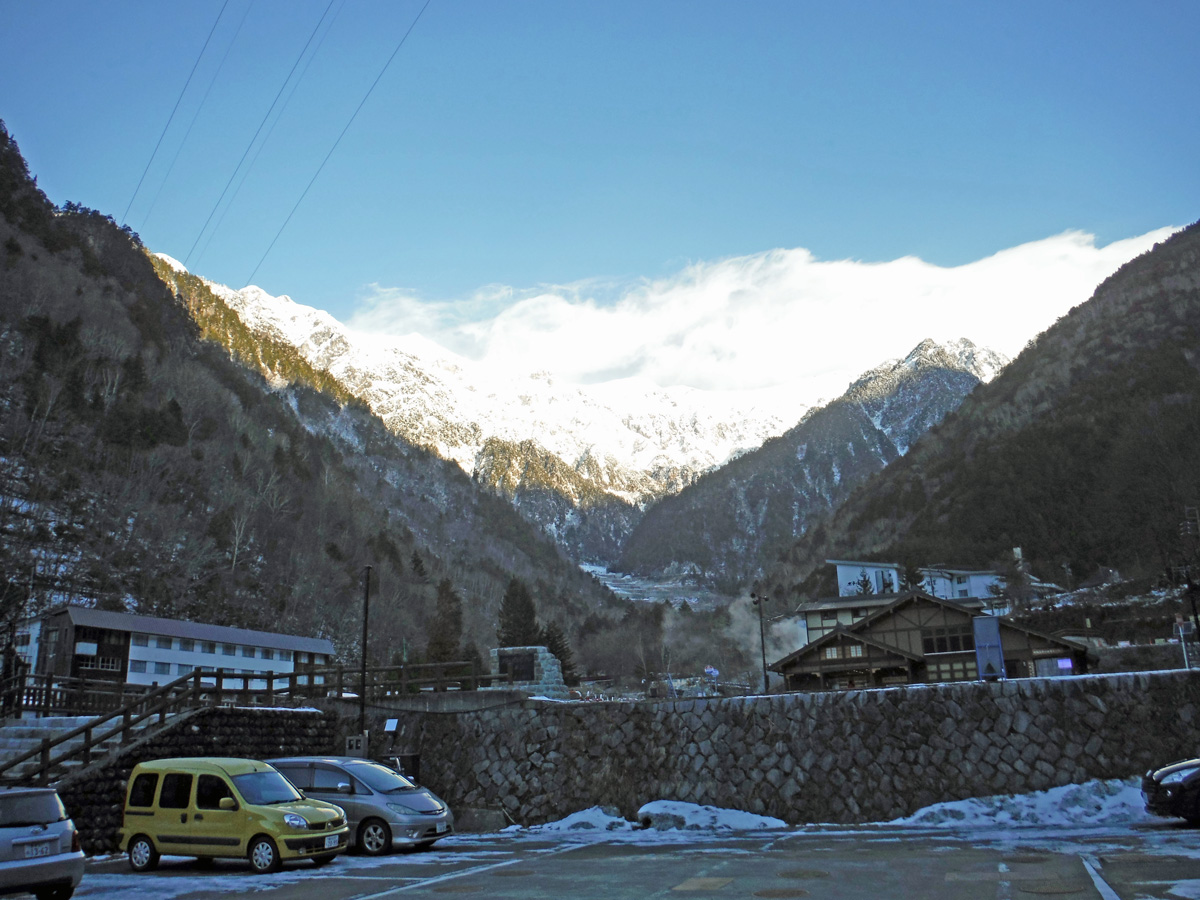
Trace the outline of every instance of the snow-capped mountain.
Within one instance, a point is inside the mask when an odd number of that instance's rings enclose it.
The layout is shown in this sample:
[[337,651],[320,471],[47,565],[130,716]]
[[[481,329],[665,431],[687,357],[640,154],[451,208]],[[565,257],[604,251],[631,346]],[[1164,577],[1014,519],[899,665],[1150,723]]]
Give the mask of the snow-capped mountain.
[[[784,434],[811,411],[797,397],[777,392],[716,392],[663,387],[631,378],[587,387],[560,382],[548,371],[519,376],[493,371],[444,349],[417,335],[395,338],[353,332],[325,312],[249,287],[239,291],[208,281],[208,285],[254,332],[294,346],[308,363],[329,373],[369,405],[394,433],[457,464],[481,484],[507,497],[526,518],[537,523],[575,559],[607,563],[617,559],[648,504],[678,493],[704,475]],[[869,371],[852,385],[853,401],[880,432],[890,457],[903,452],[915,437],[940,418],[977,382],[991,376],[1004,361],[966,341],[943,345],[926,340],[907,357]],[[935,368],[948,382],[942,390],[931,385],[928,375]]]
[[923,341],[903,359],[888,361],[865,373],[849,386],[844,397],[860,404],[877,428],[884,432],[902,456],[920,435],[945,417],[977,383],[990,381],[1007,363],[1007,359],[994,351],[978,347],[966,338],[941,344],[929,339]]

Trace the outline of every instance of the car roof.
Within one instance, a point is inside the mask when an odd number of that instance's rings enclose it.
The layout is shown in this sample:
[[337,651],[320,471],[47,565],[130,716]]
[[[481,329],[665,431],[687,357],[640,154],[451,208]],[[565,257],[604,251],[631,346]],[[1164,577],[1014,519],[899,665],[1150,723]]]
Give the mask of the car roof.
[[346,766],[346,765],[365,764],[380,766],[384,768],[389,768],[374,760],[357,757],[339,756],[295,756],[293,757],[274,758],[266,761],[272,765],[307,764],[323,763]]
[[231,776],[270,771],[273,767],[262,761],[243,758],[219,757],[180,757],[146,761],[138,764],[135,771],[189,770],[204,772],[219,772]]
[[0,797],[19,795],[25,795],[41,793],[46,793],[57,794],[56,790],[52,787],[34,786],[5,786],[0,788]]

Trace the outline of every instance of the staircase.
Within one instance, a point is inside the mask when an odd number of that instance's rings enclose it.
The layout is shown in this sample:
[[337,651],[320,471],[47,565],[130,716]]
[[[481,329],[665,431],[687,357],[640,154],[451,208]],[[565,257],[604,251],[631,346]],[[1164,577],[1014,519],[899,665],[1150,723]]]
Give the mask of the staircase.
[[[97,720],[97,716],[58,716],[51,717],[5,720],[0,727],[0,766],[40,748],[44,740],[49,738],[52,742],[71,732]],[[6,773],[7,779],[14,781],[22,781],[36,770],[41,760],[37,756],[18,765]],[[62,743],[55,748],[57,754],[64,752],[75,753],[84,745],[84,739],[81,734]],[[116,741],[107,741],[93,746],[93,752],[102,755],[117,745]],[[64,761],[63,769],[68,770],[74,766],[81,765],[79,761]]]

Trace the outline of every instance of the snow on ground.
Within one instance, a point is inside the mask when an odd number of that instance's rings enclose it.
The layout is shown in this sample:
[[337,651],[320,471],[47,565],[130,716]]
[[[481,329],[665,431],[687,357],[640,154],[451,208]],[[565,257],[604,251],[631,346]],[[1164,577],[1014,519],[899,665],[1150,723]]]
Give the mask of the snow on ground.
[[918,811],[912,815],[894,820],[888,824],[921,827],[1024,825],[1136,824],[1158,818],[1145,812],[1139,778],[1123,780],[1100,780],[1021,795],[1002,795],[936,804]]
[[[926,807],[907,817],[875,824],[913,828],[937,828],[1081,825],[1126,826],[1161,820],[1145,812],[1138,778],[1123,780],[1100,780],[1021,795],[1003,795],[942,803]],[[505,832],[515,837],[544,837],[549,835],[610,836],[614,833],[628,833],[629,838],[655,840],[654,832],[677,831],[727,833],[791,828],[787,823],[775,818],[740,811],[660,799],[641,806],[633,823],[623,818],[613,807],[592,807],[551,823],[531,827],[511,826]]]

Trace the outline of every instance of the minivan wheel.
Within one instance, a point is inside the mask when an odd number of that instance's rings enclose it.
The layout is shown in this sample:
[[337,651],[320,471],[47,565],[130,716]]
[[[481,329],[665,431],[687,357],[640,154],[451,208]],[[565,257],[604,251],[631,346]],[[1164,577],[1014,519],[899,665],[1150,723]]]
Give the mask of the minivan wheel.
[[392,840],[390,828],[385,822],[377,818],[369,818],[362,823],[359,829],[357,843],[364,853],[371,856],[382,855],[390,849]]
[[255,873],[264,874],[278,871],[281,866],[281,861],[275,844],[269,837],[259,836],[252,841],[248,849],[248,859]]
[[128,844],[128,858],[132,869],[137,872],[143,872],[155,869],[158,864],[160,856],[149,837],[142,835],[136,835]]

